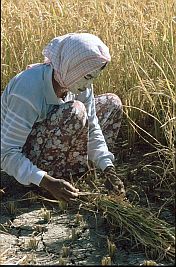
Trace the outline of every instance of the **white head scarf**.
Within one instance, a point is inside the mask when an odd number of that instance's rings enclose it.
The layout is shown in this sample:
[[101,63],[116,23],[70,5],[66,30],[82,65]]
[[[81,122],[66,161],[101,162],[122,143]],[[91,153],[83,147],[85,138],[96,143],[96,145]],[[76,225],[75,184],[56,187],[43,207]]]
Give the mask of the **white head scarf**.
[[45,57],[45,63],[49,63],[53,66],[54,72],[54,77],[59,84],[63,87],[67,88],[71,86],[83,77],[93,71],[100,69],[105,63],[110,62],[111,58],[109,52],[109,48],[96,36],[92,34],[86,33],[71,33],[52,39],[50,43],[44,48],[42,53]]

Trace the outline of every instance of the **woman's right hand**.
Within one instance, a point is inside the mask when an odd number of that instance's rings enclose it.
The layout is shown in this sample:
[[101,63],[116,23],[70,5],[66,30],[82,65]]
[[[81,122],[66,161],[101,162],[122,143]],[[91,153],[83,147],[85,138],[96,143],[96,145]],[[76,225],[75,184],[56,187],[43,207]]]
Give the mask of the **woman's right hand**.
[[55,199],[59,200],[63,200],[67,202],[71,201],[71,200],[76,198],[78,195],[79,189],[77,189],[74,187],[68,182],[63,179],[56,179],[46,174],[41,181],[39,185],[41,187],[49,191]]

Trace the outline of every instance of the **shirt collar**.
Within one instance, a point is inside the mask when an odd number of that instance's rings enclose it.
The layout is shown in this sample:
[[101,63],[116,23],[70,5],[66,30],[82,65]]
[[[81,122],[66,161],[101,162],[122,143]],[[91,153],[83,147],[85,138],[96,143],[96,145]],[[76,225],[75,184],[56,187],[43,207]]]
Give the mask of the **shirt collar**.
[[51,65],[49,64],[44,64],[44,69],[43,76],[45,87],[44,93],[45,95],[47,104],[52,104],[57,105],[60,101],[60,100],[55,93],[52,82],[52,75],[53,69]]

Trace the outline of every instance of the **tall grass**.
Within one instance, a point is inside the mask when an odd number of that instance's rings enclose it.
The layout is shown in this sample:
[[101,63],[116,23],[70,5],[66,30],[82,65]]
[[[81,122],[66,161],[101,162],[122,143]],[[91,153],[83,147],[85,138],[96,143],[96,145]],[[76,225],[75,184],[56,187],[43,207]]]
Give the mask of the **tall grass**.
[[43,61],[42,50],[49,40],[56,36],[71,32],[88,32],[99,35],[109,47],[112,57],[112,62],[95,83],[95,93],[114,92],[120,96],[124,105],[124,112],[127,123],[128,140],[131,147],[139,137],[151,144],[163,161],[163,167],[167,173],[171,173],[176,172],[175,158],[176,104],[176,48],[175,44],[176,34],[176,4],[175,0],[86,0],[82,1],[78,0],[64,0],[60,1],[54,0],[49,1],[41,0],[2,0],[2,70],[1,74],[2,82],[2,91],[11,78],[17,73],[25,69],[28,64]]

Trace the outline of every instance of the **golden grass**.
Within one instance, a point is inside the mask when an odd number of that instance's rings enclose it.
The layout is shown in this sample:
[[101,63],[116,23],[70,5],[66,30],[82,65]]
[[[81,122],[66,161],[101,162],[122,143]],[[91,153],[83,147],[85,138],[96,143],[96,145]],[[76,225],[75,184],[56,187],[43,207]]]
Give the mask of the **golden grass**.
[[124,113],[128,123],[127,133],[129,145],[133,145],[138,135],[146,141],[153,145],[155,149],[167,159],[169,164],[168,171],[176,171],[175,160],[175,148],[176,100],[176,66],[175,62],[176,54],[175,48],[176,28],[176,21],[174,17],[176,9],[176,5],[174,0],[146,0],[142,1],[138,0],[102,0],[96,1],[92,0],[76,1],[71,0],[59,1],[55,0],[49,1],[35,0],[37,1],[27,0],[2,0],[2,71],[1,75],[2,81],[2,90],[4,89],[9,80],[17,73],[25,69],[28,64],[43,61],[42,50],[49,40],[56,36],[71,32],[88,32],[99,35],[109,47],[112,57],[112,62],[95,83],[95,93],[112,92],[117,93],[121,98],[124,105]]
[[[176,55],[176,20],[174,17],[176,13],[176,0],[86,0],[82,1],[78,0],[47,1],[43,0],[2,0],[2,70],[1,74],[2,84],[2,91],[10,79],[19,72],[25,69],[28,64],[43,61],[42,50],[49,40],[56,36],[72,32],[89,32],[97,35],[109,46],[112,57],[112,62],[103,72],[95,83],[95,93],[113,92],[119,95],[122,100],[124,107],[125,132],[123,136],[127,136],[129,147],[133,146],[135,142],[142,139],[153,147],[153,152],[158,154],[163,172],[161,175],[161,182],[169,177],[174,180],[176,170],[175,155],[176,131],[176,65],[175,61]],[[154,242],[165,251],[167,246],[162,247],[159,235]],[[117,208],[115,203],[110,204],[106,203],[107,207],[111,210]],[[148,240],[143,240],[146,245]],[[102,208],[105,203],[101,202]],[[140,225],[136,231],[140,230]]]

